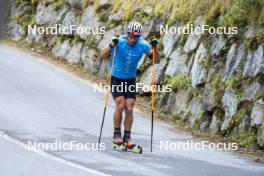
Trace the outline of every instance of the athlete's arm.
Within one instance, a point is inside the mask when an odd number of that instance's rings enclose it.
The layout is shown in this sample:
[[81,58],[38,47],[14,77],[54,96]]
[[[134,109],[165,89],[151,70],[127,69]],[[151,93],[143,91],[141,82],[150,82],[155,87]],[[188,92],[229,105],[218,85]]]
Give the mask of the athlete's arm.
[[102,49],[100,54],[100,58],[102,59],[104,58],[109,59],[111,54],[111,49],[113,48],[118,44],[119,40],[119,36],[114,36],[112,39],[112,41],[109,45],[108,47]]
[[154,63],[156,64],[160,63],[159,55],[158,46],[157,48],[158,42],[158,40],[154,38],[152,38],[150,43],[152,48],[151,49],[147,54],[149,58],[154,59]]
[[111,53],[111,49],[108,45],[108,47],[103,48],[100,53],[100,58],[103,59],[104,58],[109,59]]
[[151,49],[147,54],[150,59],[154,59],[154,63],[157,64],[159,64],[160,63],[159,52],[157,47],[155,47]]

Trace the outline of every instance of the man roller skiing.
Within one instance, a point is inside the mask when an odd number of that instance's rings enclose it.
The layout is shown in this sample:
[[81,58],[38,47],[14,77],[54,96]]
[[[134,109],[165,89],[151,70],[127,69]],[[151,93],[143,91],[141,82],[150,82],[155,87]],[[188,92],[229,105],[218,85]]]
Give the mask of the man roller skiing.
[[[159,56],[157,45],[158,43],[156,39],[152,39],[150,44],[141,38],[143,32],[142,25],[137,22],[131,22],[127,28],[127,34],[119,37],[115,36],[109,46],[101,50],[100,58],[111,58],[109,65],[110,69],[112,69],[111,86],[111,93],[115,102],[115,110],[113,118],[114,128],[113,142],[113,146],[125,145],[129,149],[133,150],[134,146],[138,148],[140,147],[131,141],[131,131],[133,120],[133,108],[136,101],[136,77],[137,65],[144,53],[150,58],[154,59],[154,63],[160,63]],[[124,128],[124,133],[122,138],[121,130],[122,116],[123,111],[125,111]],[[115,47],[115,56],[116,57],[112,58],[114,51]],[[112,59],[114,59],[114,62],[112,66]],[[140,148],[141,152],[143,150]]]

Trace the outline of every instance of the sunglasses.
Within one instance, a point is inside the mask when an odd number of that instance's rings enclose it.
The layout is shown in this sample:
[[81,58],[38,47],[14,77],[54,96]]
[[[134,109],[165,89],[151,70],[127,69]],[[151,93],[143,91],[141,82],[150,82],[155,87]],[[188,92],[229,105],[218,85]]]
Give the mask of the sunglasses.
[[136,34],[137,33],[129,32],[128,35],[129,38],[137,39],[141,36]]

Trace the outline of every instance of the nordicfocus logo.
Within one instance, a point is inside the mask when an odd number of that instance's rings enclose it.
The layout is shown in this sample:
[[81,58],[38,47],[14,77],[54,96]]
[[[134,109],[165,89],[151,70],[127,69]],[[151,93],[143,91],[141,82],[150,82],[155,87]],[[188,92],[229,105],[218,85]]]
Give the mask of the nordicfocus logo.
[[238,144],[236,143],[210,143],[209,141],[195,142],[192,140],[188,140],[185,142],[180,142],[164,141],[160,141],[160,150],[165,151],[195,151],[212,150],[233,151],[239,150],[238,149]]
[[106,30],[106,29],[103,25],[102,27],[96,26],[80,26],[74,25],[64,26],[61,24],[57,24],[53,26],[44,27],[35,25],[28,25],[28,34],[38,35],[42,35],[44,34],[49,35],[47,34],[56,35],[72,35],[75,33],[77,33],[79,35],[84,35],[82,34],[89,35],[101,35],[105,34]]
[[47,151],[79,151],[83,150],[92,151],[101,151],[106,149],[106,147],[105,143],[100,143],[98,146],[98,143],[80,143],[76,141],[64,142],[63,142],[60,140],[56,140],[53,142],[44,143],[33,141],[28,141],[28,149],[32,150]]
[[[123,82],[118,85],[105,85],[101,83],[99,84],[94,84],[94,92],[107,92],[112,90],[116,90],[118,92],[152,92],[150,91],[154,90],[154,92],[163,93],[171,92],[172,90],[172,86],[170,85],[148,85],[140,83],[136,83],[136,85],[127,85],[126,81],[124,84]],[[152,88],[153,86],[153,90]]]
[[185,35],[192,34],[200,35],[203,34],[207,34],[207,33],[211,35],[217,34],[220,35],[224,34],[227,35],[233,35],[238,34],[238,27],[213,27],[208,25],[194,26],[194,24],[188,24],[188,25],[181,27],[170,27],[167,25],[160,25],[159,32],[160,30],[160,34],[173,34],[171,35],[178,34],[187,34]]

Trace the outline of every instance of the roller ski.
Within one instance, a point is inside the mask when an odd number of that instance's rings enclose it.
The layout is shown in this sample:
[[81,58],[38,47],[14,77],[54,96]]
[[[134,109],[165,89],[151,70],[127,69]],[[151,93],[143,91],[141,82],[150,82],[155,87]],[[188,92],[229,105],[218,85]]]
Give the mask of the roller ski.
[[113,138],[113,148],[120,151],[127,151],[127,147],[123,142],[122,138]]
[[124,143],[124,144],[126,147],[126,151],[133,152],[133,153],[142,154],[143,150],[143,148],[141,146],[134,144],[131,140]]

